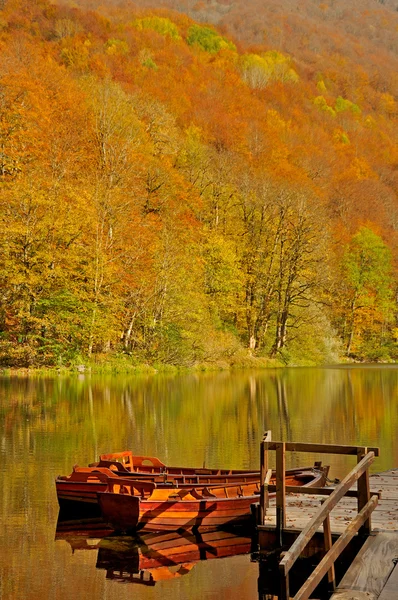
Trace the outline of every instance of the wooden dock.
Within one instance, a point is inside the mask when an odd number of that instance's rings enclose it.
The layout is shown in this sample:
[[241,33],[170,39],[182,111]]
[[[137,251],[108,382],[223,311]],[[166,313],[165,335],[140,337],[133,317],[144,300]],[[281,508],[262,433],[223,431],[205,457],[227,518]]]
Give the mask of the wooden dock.
[[[392,470],[370,476],[370,491],[382,493],[378,503],[372,514],[372,531],[398,531],[398,469]],[[296,494],[287,494],[286,499],[286,529],[302,530],[315,513],[324,497]],[[349,522],[357,515],[357,498],[344,497],[330,513],[331,528],[333,533],[341,534]],[[264,519],[264,525],[261,529],[275,529],[276,521],[276,514],[275,499],[271,499],[269,508]],[[354,485],[352,489],[357,489]]]
[[[370,493],[376,492],[381,494],[378,503],[371,516],[372,531],[333,594],[330,600],[398,600],[398,543],[398,468],[381,473],[369,476]],[[286,521],[284,533],[297,534],[305,528],[319,509],[324,497],[294,494],[286,494]],[[330,528],[334,539],[343,534],[349,524],[354,520],[358,513],[357,499],[352,497],[343,497],[337,505],[330,513]],[[270,504],[264,519],[264,525],[258,525],[260,548],[267,550],[267,543],[274,543],[272,535],[275,531],[277,520],[275,499],[270,499]],[[356,489],[356,485],[350,489]]]
[[398,553],[398,532],[385,532],[379,531],[367,539],[340,583],[331,600],[398,600],[398,567],[395,563]]
[[[294,567],[300,557],[318,555],[319,562],[295,594],[293,600],[308,600],[321,582],[326,581],[333,595],[332,600],[398,600],[398,569],[396,565],[398,557],[398,468],[370,476],[369,468],[379,455],[379,448],[357,446],[271,441],[271,431],[266,431],[260,446],[260,500],[257,512],[257,525],[260,556],[272,552],[281,553],[278,564],[280,600],[289,600]],[[356,458],[356,464],[342,480],[329,487],[296,488],[286,485],[286,452],[351,455]],[[275,484],[270,484],[272,472],[269,468],[269,452],[276,452]],[[336,567],[342,562],[344,576],[336,589]],[[314,469],[322,472],[321,462],[315,462]]]

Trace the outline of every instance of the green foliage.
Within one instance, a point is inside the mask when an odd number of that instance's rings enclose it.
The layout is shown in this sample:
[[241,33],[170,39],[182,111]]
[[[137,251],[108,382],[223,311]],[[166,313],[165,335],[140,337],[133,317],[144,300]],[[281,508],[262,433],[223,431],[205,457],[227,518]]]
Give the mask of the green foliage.
[[230,41],[224,37],[220,36],[216,31],[208,27],[197,25],[192,25],[188,30],[186,39],[189,46],[196,45],[203,50],[210,53],[216,53],[221,50],[225,50],[227,49],[236,52],[236,46]]
[[393,291],[392,253],[381,237],[366,227],[361,227],[359,231],[354,235],[344,254],[342,265],[345,286],[343,290],[344,314],[343,335],[345,339],[347,354],[369,359],[380,351],[376,348],[385,347],[388,337],[388,328],[392,326],[394,310]]
[[148,56],[149,57],[144,58],[141,60],[141,64],[145,67],[149,69],[158,70],[158,67],[152,57]]
[[178,28],[170,19],[161,17],[152,16],[134,20],[134,26],[139,30],[144,30],[146,29],[155,31],[161,35],[170,37],[171,39],[176,40],[181,39]]
[[211,300],[213,306],[217,311],[228,322],[233,314],[236,295],[240,291],[242,284],[238,259],[232,243],[215,231],[209,233],[206,244],[204,246],[205,274],[205,290]]
[[340,143],[344,145],[349,145],[350,143],[350,139],[348,135],[345,131],[336,131],[334,137],[335,140]]
[[326,99],[322,95],[315,98],[314,101],[315,106],[317,106],[321,111],[325,112],[331,116],[334,117],[336,116],[336,112],[333,108],[328,105]]
[[355,104],[348,100],[343,98],[340,96],[338,96],[335,103],[335,112],[338,113],[346,111],[349,111],[356,115],[357,115],[361,114],[361,110],[357,104]]
[[367,227],[361,227],[359,231],[353,237],[345,253],[343,263],[343,267],[347,275],[347,279],[354,290],[366,296],[363,301],[373,302],[373,298],[388,299],[391,295],[392,271],[392,260],[391,251],[383,241],[382,238]]

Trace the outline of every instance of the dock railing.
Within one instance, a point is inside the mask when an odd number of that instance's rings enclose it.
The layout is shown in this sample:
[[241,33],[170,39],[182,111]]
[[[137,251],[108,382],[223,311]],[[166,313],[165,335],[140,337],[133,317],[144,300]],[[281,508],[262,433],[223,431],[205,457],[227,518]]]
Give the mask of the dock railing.
[[[289,600],[289,572],[319,527],[323,524],[325,556],[295,596],[293,600],[307,600],[322,578],[327,574],[331,589],[335,589],[335,580],[334,565],[335,561],[357,532],[364,535],[369,535],[371,531],[371,514],[377,505],[379,494],[370,494],[369,475],[369,467],[379,453],[379,448],[369,448],[361,446],[351,446],[271,441],[271,432],[267,431],[261,443],[261,457],[260,472],[261,476],[259,524],[263,526],[268,502],[268,493],[276,490],[276,528],[279,535],[280,546],[282,546],[282,535],[286,525],[286,492],[327,495],[328,497],[282,558],[279,565],[281,588],[280,600]],[[322,454],[336,454],[355,455],[358,463],[343,480],[334,488],[310,488],[285,485],[286,451],[303,452]],[[358,501],[358,514],[349,524],[343,533],[333,545],[330,523],[330,513],[343,496],[356,496]],[[271,449],[276,452],[276,486],[269,485],[271,472],[268,468],[268,453]],[[357,481],[357,490],[350,489]]]

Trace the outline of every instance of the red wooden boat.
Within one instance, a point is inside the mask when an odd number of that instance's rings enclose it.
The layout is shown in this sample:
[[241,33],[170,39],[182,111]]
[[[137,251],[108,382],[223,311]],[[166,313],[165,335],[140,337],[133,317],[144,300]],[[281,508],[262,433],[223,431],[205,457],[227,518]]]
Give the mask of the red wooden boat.
[[112,476],[133,477],[137,480],[141,478],[171,487],[180,487],[205,484],[227,483],[231,481],[251,481],[259,479],[259,471],[183,467],[175,466],[167,466],[156,457],[142,456],[136,456],[130,451],[125,451],[109,454],[102,454],[99,461],[91,464],[88,468],[75,466],[71,474],[67,476],[57,476],[56,481],[56,488],[57,496],[63,518],[68,519],[76,517],[95,517],[101,514],[97,504],[97,492],[107,490],[107,478]]
[[106,491],[109,479],[130,478],[138,482],[143,480],[156,483],[157,487],[176,488],[221,484],[237,482],[252,482],[259,481],[259,471],[181,467],[167,466],[155,457],[133,456],[130,451],[107,455],[102,455],[99,461],[88,467],[81,467],[75,466],[71,474],[67,476],[58,476],[55,481],[58,500],[63,519],[101,516],[98,506],[97,493]]
[[[98,499],[103,519],[118,531],[128,531],[145,529],[155,531],[167,530],[176,531],[180,529],[214,529],[249,524],[252,520],[251,506],[259,501],[260,481],[245,483],[228,483],[223,485],[168,489],[159,487],[153,482],[138,482],[124,478],[113,478],[108,480],[108,489],[104,492],[98,492]],[[299,486],[322,487],[326,480],[326,471],[304,471],[300,469],[293,469],[286,472],[286,486]]]
[[[259,482],[260,478],[259,471],[199,468],[167,466],[156,457],[136,456],[129,451],[100,455],[100,460],[88,467],[81,467],[75,466],[71,474],[67,476],[57,476],[56,481],[56,491],[60,509],[60,518],[64,520],[101,517],[101,513],[98,503],[97,492],[105,492],[108,488],[108,481],[113,478],[131,478],[138,482],[143,480],[155,483],[158,488],[188,488],[231,483],[248,483]],[[305,467],[297,471],[311,471],[311,467]],[[297,469],[286,473],[296,473]]]

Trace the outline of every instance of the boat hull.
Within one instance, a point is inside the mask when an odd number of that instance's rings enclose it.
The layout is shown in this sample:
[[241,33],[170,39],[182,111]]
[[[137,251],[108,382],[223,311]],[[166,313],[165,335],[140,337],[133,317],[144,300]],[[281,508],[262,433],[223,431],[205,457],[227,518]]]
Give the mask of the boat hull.
[[[112,479],[106,491],[97,493],[98,501],[104,521],[119,531],[125,532],[144,529],[154,531],[189,529],[209,530],[246,525],[253,522],[253,515],[252,505],[257,504],[259,500],[260,482],[227,484],[210,487],[205,486],[188,489],[179,489],[169,490],[156,487],[146,496],[143,489],[139,494],[133,482],[120,485],[120,480]],[[298,470],[286,471],[285,479],[286,485],[293,486],[324,487],[326,475],[324,471],[313,472]]]
[[[98,505],[97,493],[107,491],[109,484],[109,479],[123,480],[127,477],[125,472],[116,473],[106,468],[93,468],[89,469],[75,469],[69,477],[58,476],[55,482],[58,501],[60,509],[62,519],[100,517],[101,511]],[[259,472],[239,471],[214,471],[187,469],[185,473],[173,473],[177,468],[172,468],[163,474],[133,473],[128,474],[128,479],[152,481],[160,488],[170,488],[175,487],[182,488],[200,487],[208,485],[226,484],[237,482],[249,483],[258,482],[260,477]]]
[[258,495],[249,496],[238,499],[234,498],[169,501],[160,501],[142,500],[135,496],[105,492],[98,494],[98,499],[104,521],[112,525],[116,530],[125,532],[135,530],[162,531],[166,530],[195,529],[213,530],[229,526],[239,526],[247,524],[252,521],[251,505],[258,501]]

